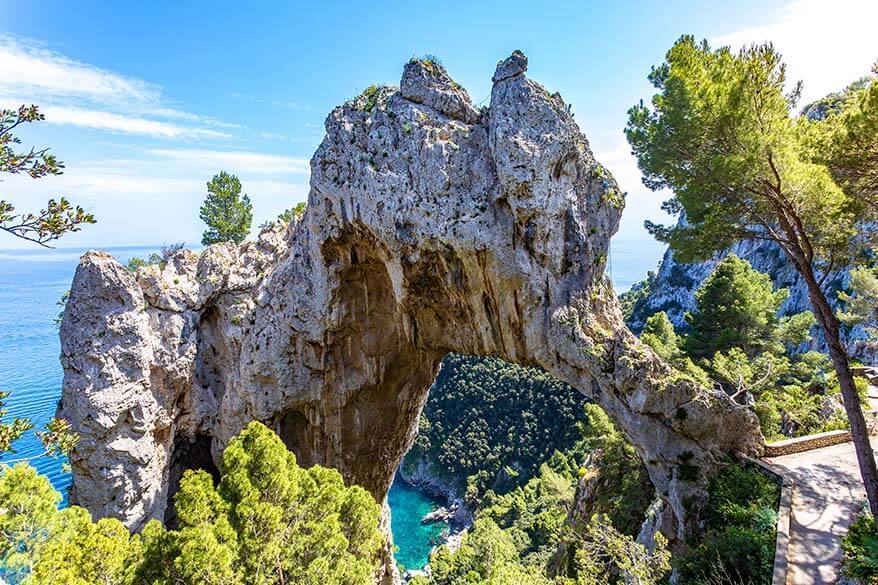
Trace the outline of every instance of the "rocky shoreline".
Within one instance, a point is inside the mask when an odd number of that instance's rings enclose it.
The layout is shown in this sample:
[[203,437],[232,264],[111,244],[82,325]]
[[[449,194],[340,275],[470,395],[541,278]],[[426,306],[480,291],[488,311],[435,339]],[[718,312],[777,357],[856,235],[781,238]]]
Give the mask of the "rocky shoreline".
[[[424,516],[421,523],[445,522],[448,526],[447,534],[443,531],[443,541],[432,548],[431,553],[444,544],[452,550],[457,550],[466,531],[474,523],[474,514],[467,506],[463,498],[457,491],[452,484],[440,478],[436,474],[431,472],[430,465],[427,461],[419,460],[417,465],[408,469],[405,460],[397,471],[397,478],[405,484],[410,487],[446,501],[446,505],[438,508]],[[409,569],[402,576],[402,581],[406,582],[418,575],[429,574],[430,568],[428,564],[418,570]]]

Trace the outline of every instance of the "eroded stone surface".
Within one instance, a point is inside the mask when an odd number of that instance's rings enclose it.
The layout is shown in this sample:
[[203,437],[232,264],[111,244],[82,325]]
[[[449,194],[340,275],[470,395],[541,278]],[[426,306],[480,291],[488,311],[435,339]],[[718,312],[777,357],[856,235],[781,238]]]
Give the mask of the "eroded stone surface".
[[401,90],[380,87],[335,109],[326,119],[326,136],[311,161],[311,186],[305,218],[288,229],[264,232],[256,243],[213,245],[200,255],[180,251],[163,267],[144,268],[134,276],[105,254],[86,253],[77,271],[61,331],[65,377],[61,413],[83,437],[72,456],[72,499],[98,515],[120,516],[131,528],[165,515],[170,491],[182,468],[219,455],[225,443],[255,418],[274,428],[305,466],[316,463],[337,467],[348,481],[361,484],[382,500],[417,428],[418,417],[442,357],[449,352],[497,356],[513,362],[540,366],[599,402],[635,444],[664,503],[671,537],[683,535],[686,497],[701,495],[709,471],[725,451],[755,452],[762,441],[754,415],[718,393],[703,389],[674,373],[626,329],[605,270],[609,239],[617,228],[624,201],[611,175],[597,163],[562,99],[524,76],[527,60],[520,52],[498,65],[488,111],[479,114],[464,91],[437,65],[416,60],[405,67]]

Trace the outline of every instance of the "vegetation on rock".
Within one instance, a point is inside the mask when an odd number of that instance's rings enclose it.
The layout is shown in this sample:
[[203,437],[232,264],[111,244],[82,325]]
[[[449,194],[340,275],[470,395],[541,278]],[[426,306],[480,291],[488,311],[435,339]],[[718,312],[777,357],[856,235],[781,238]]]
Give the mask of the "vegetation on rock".
[[732,464],[725,468],[711,481],[708,500],[703,513],[705,533],[688,543],[691,550],[675,559],[673,564],[683,585],[707,585],[715,583],[749,583],[755,585],[768,585],[772,582],[779,487],[771,480],[754,469]]
[[587,422],[575,425],[581,434],[575,444],[563,452],[556,450],[526,482],[504,494],[488,489],[480,499],[476,522],[456,553],[443,545],[430,557],[431,575],[415,582],[425,585],[448,585],[462,583],[534,583],[585,584],[614,582],[618,576],[643,575],[641,583],[654,583],[665,571],[668,560],[661,541],[655,554],[649,554],[631,538],[638,533],[654,492],[641,461],[619,430],[597,405],[585,404]]
[[785,289],[773,290],[769,277],[756,271],[745,261],[732,254],[724,258],[696,293],[697,305],[695,311],[686,316],[691,328],[679,334],[662,311],[648,318],[641,339],[675,367],[704,384],[717,386],[740,402],[753,406],[759,418],[763,433],[769,439],[801,435],[846,427],[846,420],[837,407],[840,390],[828,357],[816,351],[797,352],[815,319],[809,311],[779,318],[776,313],[787,293]]

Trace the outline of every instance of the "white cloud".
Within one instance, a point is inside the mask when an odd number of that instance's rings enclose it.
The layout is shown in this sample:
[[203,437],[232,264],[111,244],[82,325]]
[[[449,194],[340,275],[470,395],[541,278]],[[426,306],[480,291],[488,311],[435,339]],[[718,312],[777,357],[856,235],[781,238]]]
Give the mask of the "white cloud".
[[230,138],[229,134],[214,130],[187,126],[135,116],[119,114],[106,111],[84,109],[76,107],[58,106],[48,106],[41,109],[46,117],[46,122],[53,124],[70,125],[100,130],[142,135],[160,138]]
[[17,89],[24,92],[45,96],[82,96],[103,101],[135,100],[141,102],[158,102],[161,93],[158,87],[138,79],[128,78],[73,60],[35,44],[3,36],[0,40],[0,87]]
[[75,60],[51,50],[36,42],[0,35],[0,103],[4,107],[16,107],[23,103],[40,105],[50,123],[85,127],[97,130],[170,139],[191,138],[228,138],[229,134],[209,128],[231,128],[237,126],[213,118],[183,111],[171,105],[163,95],[161,87],[143,80],[126,76]]
[[780,9],[767,24],[723,35],[712,40],[714,46],[729,45],[736,49],[752,43],[771,41],[782,54],[787,65],[788,80],[791,84],[800,80],[804,82],[802,101],[803,105],[831,92],[843,89],[846,85],[869,72],[870,67],[878,58],[878,36],[875,32],[875,24],[878,20],[878,3],[874,0],[836,0],[830,4],[820,0],[794,0]]
[[176,161],[191,167],[218,169],[222,168],[234,173],[247,174],[304,175],[310,172],[308,159],[244,151],[233,151],[186,149],[152,149],[147,152],[153,156]]

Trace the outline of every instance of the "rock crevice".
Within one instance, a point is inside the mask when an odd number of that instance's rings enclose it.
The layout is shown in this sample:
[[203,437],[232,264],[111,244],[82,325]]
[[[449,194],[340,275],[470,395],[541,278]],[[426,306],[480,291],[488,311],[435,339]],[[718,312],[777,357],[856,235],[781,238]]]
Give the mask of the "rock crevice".
[[301,222],[264,231],[255,243],[213,245],[200,254],[179,251],[163,265],[144,268],[133,275],[103,253],[86,253],[77,271],[61,329],[65,379],[60,412],[83,437],[71,457],[74,478],[71,499],[99,515],[117,516],[136,529],[152,518],[165,518],[172,472],[178,474],[188,444],[209,445],[215,460],[228,440],[254,418],[274,428],[303,464],[327,464],[383,501],[393,476],[416,431],[418,418],[443,355],[453,351],[540,366],[598,402],[621,427],[641,455],[661,499],[672,537],[684,535],[689,511],[725,451],[756,452],[762,443],[755,416],[718,393],[700,387],[671,370],[627,330],[605,270],[609,239],[617,229],[624,201],[613,178],[595,159],[563,100],[526,77],[527,58],[518,51],[497,66],[488,110],[479,111],[438,62],[414,59],[405,68],[400,89],[374,87],[329,113],[323,142],[312,159],[308,209]]

